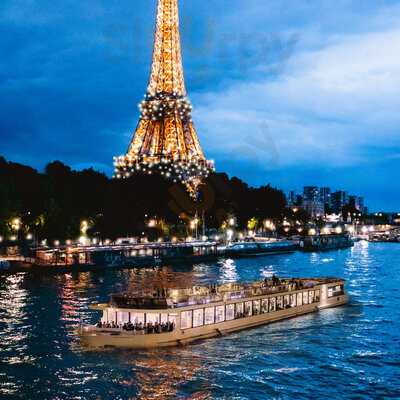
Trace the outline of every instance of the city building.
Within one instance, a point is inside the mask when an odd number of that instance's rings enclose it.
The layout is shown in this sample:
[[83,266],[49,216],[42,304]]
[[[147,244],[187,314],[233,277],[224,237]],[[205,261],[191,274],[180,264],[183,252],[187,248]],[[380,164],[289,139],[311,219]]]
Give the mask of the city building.
[[347,205],[348,203],[348,196],[347,192],[339,190],[331,194],[331,204],[332,212],[336,214],[340,214],[342,211],[343,207]]
[[357,195],[350,195],[345,191],[341,190],[333,191],[328,187],[305,186],[301,195],[292,190],[287,193],[287,202],[289,207],[296,206],[301,207],[313,217],[320,217],[327,214],[340,216],[342,213],[343,207],[348,206],[352,207],[360,212],[367,215],[368,209],[365,205],[364,198]]
[[315,186],[305,186],[303,192],[303,202],[302,206],[307,213],[312,217],[319,217],[324,215],[325,211],[324,203],[321,200],[321,193],[319,188]]
[[325,212],[328,212],[331,208],[331,189],[328,187],[323,187],[321,188],[320,189],[320,199],[323,204],[324,204],[324,208]]

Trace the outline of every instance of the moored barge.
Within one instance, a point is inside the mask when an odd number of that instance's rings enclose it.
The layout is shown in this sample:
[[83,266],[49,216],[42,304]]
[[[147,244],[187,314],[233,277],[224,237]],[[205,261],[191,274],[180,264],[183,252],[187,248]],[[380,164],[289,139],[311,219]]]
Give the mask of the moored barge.
[[240,242],[234,243],[226,247],[224,254],[225,256],[230,257],[236,258],[241,257],[252,257],[270,255],[286,254],[295,252],[299,248],[293,241],[285,240],[280,240],[278,241],[272,241],[258,242],[254,241],[250,242]]
[[320,235],[313,235],[305,237],[304,239],[300,241],[300,250],[307,252],[318,252],[334,250],[350,248],[354,246],[354,242],[348,233],[344,233],[340,234]]
[[224,335],[228,333],[253,327],[345,304],[349,301],[344,286],[344,280],[335,278],[310,278],[282,279],[274,278],[247,284],[228,283],[220,285],[202,286],[180,289],[158,289],[153,293],[132,294],[128,293],[112,295],[109,304],[97,304],[92,307],[103,312],[102,317],[97,325],[83,325],[78,329],[82,343],[93,348],[105,347],[148,348],[183,345],[201,339],[205,339]]

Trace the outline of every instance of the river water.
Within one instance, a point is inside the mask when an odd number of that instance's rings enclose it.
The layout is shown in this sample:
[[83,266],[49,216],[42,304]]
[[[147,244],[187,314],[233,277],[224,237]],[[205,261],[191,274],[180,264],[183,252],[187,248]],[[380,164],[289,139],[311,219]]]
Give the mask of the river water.
[[[400,399],[400,244],[383,244],[360,242],[352,249],[316,254],[299,253],[205,264],[184,268],[165,268],[51,275],[22,273],[0,278],[0,398],[9,399],[303,399]],[[96,321],[98,314],[87,307],[93,302],[106,302],[110,293],[141,286],[151,286],[160,282],[178,286],[209,282],[246,281],[263,278],[273,273],[283,276],[337,276],[346,278],[351,301],[347,306],[289,320],[178,348],[145,351],[119,350],[87,351],[81,347],[74,331],[80,322]]]

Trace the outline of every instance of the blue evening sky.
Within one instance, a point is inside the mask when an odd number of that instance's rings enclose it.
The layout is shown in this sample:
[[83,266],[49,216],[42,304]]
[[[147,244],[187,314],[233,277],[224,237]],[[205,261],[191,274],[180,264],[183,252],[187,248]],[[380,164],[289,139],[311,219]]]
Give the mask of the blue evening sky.
[[[398,177],[400,168],[400,0],[181,0],[180,6],[186,82],[195,110],[194,117],[199,136],[208,158],[215,159],[218,170],[236,175],[254,185],[270,183],[285,190],[299,189],[306,183],[344,189],[365,196],[371,209],[400,210],[400,186]],[[11,160],[42,168],[49,161],[58,159],[78,168],[91,166],[111,174],[113,156],[125,152],[139,115],[137,105],[146,90],[150,63],[156,0],[0,0],[0,154]]]

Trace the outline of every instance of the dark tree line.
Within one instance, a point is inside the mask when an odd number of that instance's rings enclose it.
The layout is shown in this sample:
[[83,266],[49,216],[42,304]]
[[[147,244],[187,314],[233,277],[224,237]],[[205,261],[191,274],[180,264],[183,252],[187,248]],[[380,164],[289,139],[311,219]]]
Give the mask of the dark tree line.
[[[207,228],[218,229],[228,217],[234,215],[238,228],[245,228],[249,219],[254,218],[261,220],[266,218],[280,219],[285,211],[286,201],[283,192],[268,185],[258,188],[254,188],[237,178],[230,178],[224,173],[213,174],[202,187],[197,201],[193,201],[182,186],[169,182],[158,176],[136,176],[126,180],[114,180],[92,169],[76,171],[58,161],[48,164],[43,173],[26,166],[7,161],[0,156],[0,235],[6,236],[13,233],[12,220],[19,217],[22,224],[18,233],[21,237],[30,231],[38,241],[44,238],[61,240],[79,238],[82,220],[89,220],[89,235],[113,239],[117,237],[146,234],[163,235],[184,233],[189,220],[197,215],[200,219],[204,216]],[[157,222],[156,227],[149,229],[149,220],[154,218]]]

